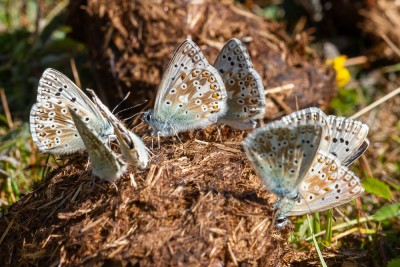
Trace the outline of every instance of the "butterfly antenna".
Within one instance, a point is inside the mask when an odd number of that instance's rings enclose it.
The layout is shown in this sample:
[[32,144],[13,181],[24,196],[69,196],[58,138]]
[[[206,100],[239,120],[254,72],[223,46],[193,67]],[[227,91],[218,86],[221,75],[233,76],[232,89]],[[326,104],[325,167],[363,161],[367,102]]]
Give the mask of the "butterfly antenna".
[[[116,105],[112,111],[113,114],[117,108],[130,96],[130,92],[128,92],[124,98]],[[119,113],[114,114],[116,115]]]
[[[144,102],[135,105],[131,107],[123,109],[123,110],[117,112],[116,115],[122,112],[133,109],[139,106],[143,105],[149,101],[147,100],[142,101]],[[136,113],[136,114],[128,118],[128,119],[135,116],[136,115],[141,113]],[[125,120],[127,120],[126,118]]]
[[[124,123],[125,122],[129,120],[138,115],[146,113],[144,112],[139,112],[137,113],[136,113],[133,115],[127,118],[123,119]],[[128,109],[125,109],[119,112],[125,111]],[[127,108],[130,109],[135,107],[130,107],[132,108]],[[118,111],[117,115],[119,113]]]

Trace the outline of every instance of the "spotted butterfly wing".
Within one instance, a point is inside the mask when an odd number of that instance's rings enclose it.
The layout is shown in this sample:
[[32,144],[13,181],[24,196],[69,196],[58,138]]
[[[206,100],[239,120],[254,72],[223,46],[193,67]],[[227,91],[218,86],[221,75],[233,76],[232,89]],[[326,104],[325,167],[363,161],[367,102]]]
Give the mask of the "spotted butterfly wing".
[[224,84],[220,76],[214,67],[210,65],[204,57],[198,46],[192,40],[185,40],[177,49],[163,76],[161,84],[158,90],[154,110],[145,115],[145,120],[150,124],[153,129],[153,133],[157,133],[158,135],[169,136],[185,131],[193,129],[204,128],[216,122],[218,118],[226,113],[226,100],[227,96]]
[[88,152],[92,168],[92,174],[104,180],[111,182],[119,178],[126,170],[126,164],[121,160],[114,153],[102,139],[98,135],[88,122],[72,109],[70,108],[69,110],[72,118],[77,129]]
[[255,128],[256,124],[255,120],[260,119],[264,117],[266,103],[265,102],[264,89],[260,75],[254,68],[247,50],[240,40],[232,38],[225,45],[222,49],[215,62],[214,66],[220,74],[224,82],[228,96],[227,102],[228,108],[227,113],[218,120],[218,124],[225,124],[240,130]]
[[48,68],[43,74],[39,82],[38,90],[37,101],[33,106],[30,113],[30,130],[34,141],[42,153],[63,154],[70,154],[85,149],[84,143],[80,137],[70,113],[69,109],[73,110],[86,122],[90,123],[91,127],[99,134],[99,138],[104,141],[108,139],[113,133],[113,128],[109,122],[102,116],[100,112],[90,99],[69,79],[61,73],[53,69]]
[[329,121],[331,135],[332,135],[330,148],[329,152],[334,155],[346,166],[350,165],[353,161],[359,158],[365,151],[369,147],[369,142],[367,138],[369,127],[365,124],[359,121],[354,120],[347,118],[330,115],[328,118],[328,123]]
[[321,142],[322,142],[320,149],[324,151],[328,150],[330,146],[330,130],[327,117],[324,112],[318,108],[314,107],[310,107],[299,111],[294,112],[288,115],[281,118],[281,120],[284,124],[296,126],[294,125],[300,125],[310,123],[312,124],[317,123],[324,125],[326,129],[325,134],[322,138]]
[[342,164],[345,166],[349,166],[350,165],[356,160],[368,149],[370,142],[367,138],[363,142],[360,147],[357,148],[353,154],[346,158],[346,160],[344,160]]
[[288,196],[297,197],[297,186],[301,183],[309,168],[315,160],[316,156],[321,144],[321,138],[325,135],[326,127],[317,122],[315,123],[310,123],[294,126],[287,125],[280,122],[270,123],[253,131],[244,141],[243,145],[246,153],[258,175],[261,179],[267,190],[272,192],[279,196],[280,200]]
[[364,190],[358,177],[353,172],[349,171],[347,167],[342,165],[340,160],[331,154],[321,151],[318,155],[315,163],[310,169],[305,178],[299,186],[299,195],[290,211],[285,214],[291,216],[301,215],[324,210],[335,207],[350,201],[362,194]]
[[93,101],[98,107],[101,111],[109,120],[113,126],[116,136],[117,141],[120,145],[121,151],[127,161],[136,166],[142,169],[146,168],[149,160],[148,153],[147,149],[142,140],[136,135],[127,129],[124,125],[101,101],[98,97],[93,90],[87,89],[87,91],[91,94]]

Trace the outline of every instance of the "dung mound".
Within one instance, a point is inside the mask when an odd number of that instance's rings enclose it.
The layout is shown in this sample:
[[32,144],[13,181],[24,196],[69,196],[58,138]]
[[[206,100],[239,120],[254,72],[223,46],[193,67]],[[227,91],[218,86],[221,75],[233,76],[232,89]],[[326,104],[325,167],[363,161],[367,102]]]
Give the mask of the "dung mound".
[[161,149],[155,149],[151,163],[145,171],[139,171],[132,167],[117,183],[118,191],[111,184],[97,181],[94,185],[85,157],[76,158],[52,172],[47,177],[36,189],[11,206],[0,222],[0,232],[7,235],[0,246],[0,262],[8,263],[13,266],[30,264],[46,266],[62,264],[71,266],[115,264],[119,265],[162,266],[223,266],[241,263],[252,265],[274,266],[282,260],[288,249],[283,249],[288,232],[274,232],[273,228],[268,231],[271,221],[273,197],[269,196],[262,187],[260,181],[254,174],[240,144],[244,134],[224,128],[224,143],[216,143],[216,128],[182,135],[182,144],[175,140],[162,140]]

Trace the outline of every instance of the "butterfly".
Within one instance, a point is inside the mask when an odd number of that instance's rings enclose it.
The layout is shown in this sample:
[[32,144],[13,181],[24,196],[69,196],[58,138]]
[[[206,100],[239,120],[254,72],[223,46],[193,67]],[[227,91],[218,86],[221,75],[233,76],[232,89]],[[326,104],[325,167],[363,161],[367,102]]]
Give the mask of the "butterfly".
[[196,129],[204,128],[216,122],[218,118],[224,115],[227,109],[226,104],[227,95],[224,84],[217,70],[212,66],[207,61],[197,45],[192,41],[187,39],[177,48],[164,74],[157,93],[154,109],[144,113],[144,120],[153,128],[153,134],[157,134],[157,136],[169,136],[176,135],[180,132]]
[[339,158],[325,150],[327,137],[331,138],[329,125],[323,116],[319,117],[320,113],[316,113],[304,119],[298,119],[293,123],[289,124],[283,120],[270,123],[252,132],[243,142],[244,149],[254,168],[267,190],[279,196],[275,206],[279,211],[274,224],[281,229],[288,223],[287,216],[304,214],[328,209],[350,201],[363,193],[359,178],[345,167]]
[[125,159],[132,164],[142,169],[146,168],[149,160],[148,152],[146,147],[142,140],[136,135],[132,132],[127,129],[120,120],[116,118],[114,114],[103,104],[93,90],[87,88],[87,90],[91,95],[94,102],[111,123],[113,127],[115,132],[116,138],[120,146],[121,151]]
[[42,153],[63,154],[70,154],[87,148],[76,126],[71,114],[70,110],[74,111],[85,123],[97,133],[97,138],[101,140],[103,144],[107,143],[112,139],[116,138],[120,145],[122,153],[129,162],[140,168],[146,168],[148,161],[148,156],[147,149],[139,137],[128,130],[126,128],[99,99],[93,90],[87,90],[91,93],[93,101],[76,86],[71,80],[61,73],[52,69],[47,69],[43,74],[39,82],[37,102],[33,106],[31,110],[30,121],[30,127],[33,139]]
[[227,102],[228,110],[225,115],[218,119],[218,124],[225,124],[240,130],[256,128],[256,119],[262,119],[264,116],[266,105],[264,93],[264,89],[260,75],[254,68],[247,50],[240,40],[233,38],[224,45],[215,62],[214,66],[220,74],[225,84],[228,97]]
[[87,149],[76,127],[71,115],[70,110],[76,112],[85,123],[89,124],[92,129],[98,134],[98,138],[104,143],[108,142],[114,135],[114,130],[112,125],[102,114],[98,108],[71,80],[61,73],[48,67],[43,74],[39,82],[38,90],[37,101],[32,107],[30,113],[30,129],[33,140],[42,153],[49,153],[57,155],[68,154]]
[[343,117],[338,117],[331,115],[327,116],[318,108],[312,107],[298,111],[286,116],[281,119],[284,123],[288,124],[295,125],[303,121],[313,120],[317,120],[328,127],[328,131],[326,135],[323,139],[323,145],[321,149],[330,153],[337,157],[343,165],[348,166],[361,156],[369,146],[369,141],[367,138],[369,126],[359,121]]
[[127,165],[120,159],[118,157],[99,136],[91,126],[88,122],[86,122],[84,117],[82,117],[76,112],[72,108],[68,108],[75,126],[82,140],[89,155],[89,159],[91,163],[92,167],[92,174],[102,179],[107,181],[112,182],[120,177],[127,170]]

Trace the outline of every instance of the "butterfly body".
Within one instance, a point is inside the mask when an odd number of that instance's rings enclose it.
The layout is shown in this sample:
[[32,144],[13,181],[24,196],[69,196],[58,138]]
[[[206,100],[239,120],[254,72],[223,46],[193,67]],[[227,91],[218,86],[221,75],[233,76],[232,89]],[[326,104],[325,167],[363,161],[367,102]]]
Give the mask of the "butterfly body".
[[178,47],[163,76],[162,81],[158,90],[154,110],[147,111],[144,115],[144,119],[153,128],[153,134],[164,136],[169,136],[176,135],[177,133],[194,129],[204,128],[216,122],[218,118],[226,113],[226,100],[227,96],[224,84],[220,76],[214,67],[209,64],[195,43],[190,40],[187,40]]
[[260,75],[254,68],[249,56],[248,52],[242,43],[238,39],[232,38],[225,45],[222,49],[215,62],[214,66],[218,71],[224,81],[228,97],[227,102],[228,110],[225,115],[218,119],[218,124],[225,124],[240,130],[255,128],[256,124],[256,119],[260,119],[264,117],[266,102],[265,104],[264,89]]
[[42,153],[50,153],[58,155],[63,154],[69,154],[86,149],[73,120],[71,116],[70,109],[77,113],[85,122],[89,123],[102,141],[107,142],[112,135],[114,131],[112,126],[106,118],[104,118],[99,110],[94,104],[71,80],[61,73],[53,69],[46,69],[39,82],[38,90],[37,101],[32,107],[30,114],[30,128],[33,140]]

